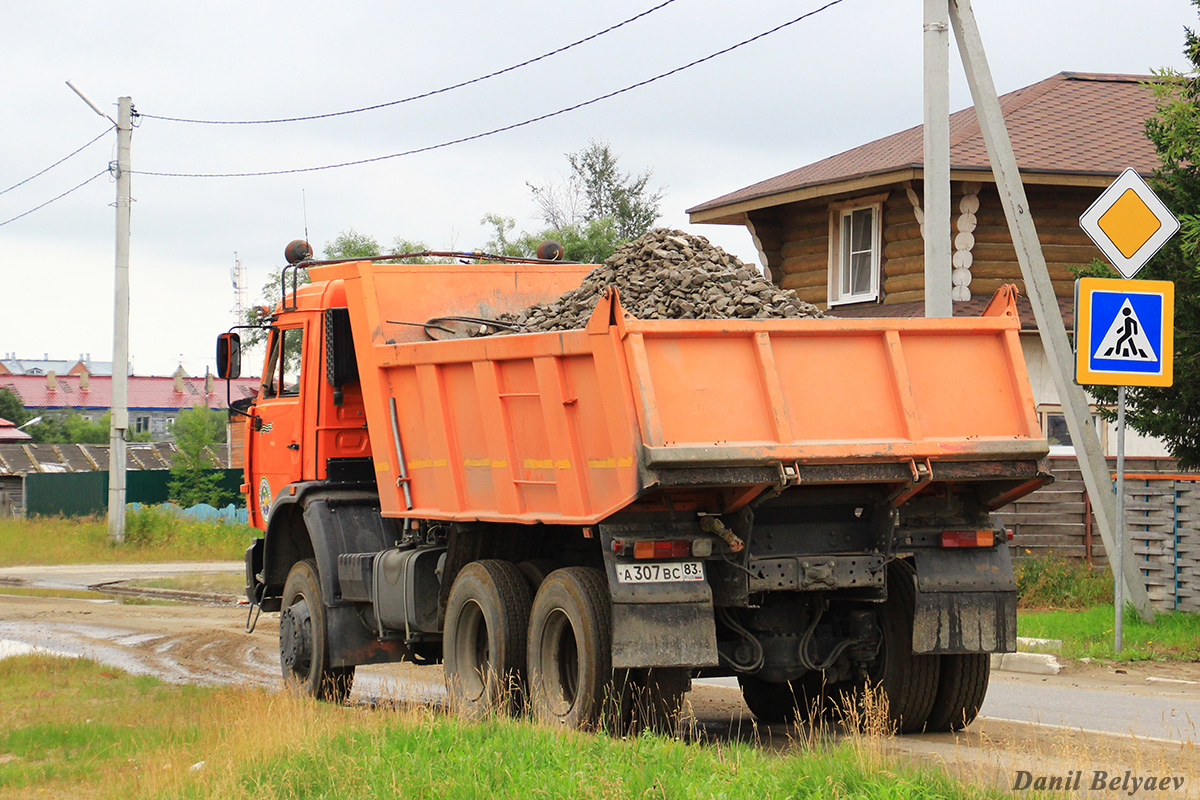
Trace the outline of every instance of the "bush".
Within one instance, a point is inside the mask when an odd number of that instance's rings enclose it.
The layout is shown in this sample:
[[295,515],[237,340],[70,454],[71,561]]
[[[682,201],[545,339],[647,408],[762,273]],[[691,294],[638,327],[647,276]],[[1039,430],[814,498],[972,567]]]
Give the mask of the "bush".
[[1026,608],[1084,609],[1113,601],[1113,575],[1107,567],[1095,567],[1083,561],[1070,560],[1058,557],[1049,556],[1024,559],[1015,562],[1015,568],[1019,605]]

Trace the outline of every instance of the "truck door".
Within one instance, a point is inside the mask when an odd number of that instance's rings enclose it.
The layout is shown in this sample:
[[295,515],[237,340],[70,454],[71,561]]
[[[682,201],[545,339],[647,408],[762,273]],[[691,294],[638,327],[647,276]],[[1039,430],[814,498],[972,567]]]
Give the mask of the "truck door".
[[263,385],[256,408],[253,437],[253,461],[256,484],[253,489],[256,504],[262,520],[266,520],[279,492],[289,484],[303,479],[304,449],[303,403],[304,399],[305,329],[302,324],[274,329],[271,334],[269,355],[263,378]]

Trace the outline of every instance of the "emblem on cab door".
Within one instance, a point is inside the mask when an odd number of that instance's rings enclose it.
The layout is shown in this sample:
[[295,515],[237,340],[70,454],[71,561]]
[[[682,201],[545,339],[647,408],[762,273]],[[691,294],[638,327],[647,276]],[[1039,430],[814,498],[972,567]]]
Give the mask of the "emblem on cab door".
[[264,521],[267,519],[270,510],[273,497],[271,491],[268,480],[264,477],[260,481],[258,493],[258,499],[261,515]]
[[263,424],[259,431],[262,434],[266,434],[270,433],[273,427],[273,422],[268,422]]

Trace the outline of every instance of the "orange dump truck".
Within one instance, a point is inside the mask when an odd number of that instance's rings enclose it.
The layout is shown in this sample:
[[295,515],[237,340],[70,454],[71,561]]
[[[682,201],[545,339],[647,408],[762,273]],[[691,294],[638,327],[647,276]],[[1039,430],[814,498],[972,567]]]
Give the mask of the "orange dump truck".
[[[871,685],[881,687],[900,731],[957,729],[971,722],[984,698],[991,654],[1015,649],[1015,583],[1004,532],[990,522],[989,513],[1049,481],[1019,340],[1013,290],[1001,290],[982,317],[969,319],[637,320],[623,310],[616,290],[605,291],[584,330],[450,338],[453,330],[557,297],[581,282],[588,265],[543,263],[382,264],[301,261],[285,270],[283,301],[263,323],[270,328],[261,391],[250,401],[233,403],[245,415],[245,471],[251,521],[264,532],[246,552],[248,598],[264,611],[279,611],[284,680],[322,698],[344,699],[357,664],[443,661],[451,705],[466,713],[526,707],[538,718],[573,726],[670,720],[694,677],[736,676],[752,713],[766,722],[790,719]],[[240,344],[235,332],[218,339],[218,370],[227,376],[240,371]],[[291,268],[307,268],[312,284],[287,286]]]

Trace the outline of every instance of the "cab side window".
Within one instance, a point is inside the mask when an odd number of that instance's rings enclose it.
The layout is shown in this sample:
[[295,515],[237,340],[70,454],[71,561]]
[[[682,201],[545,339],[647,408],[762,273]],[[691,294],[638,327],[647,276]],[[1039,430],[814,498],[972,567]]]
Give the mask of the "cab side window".
[[303,329],[299,328],[281,330],[282,350],[282,357],[280,361],[280,396],[298,396],[300,392],[303,345]]

